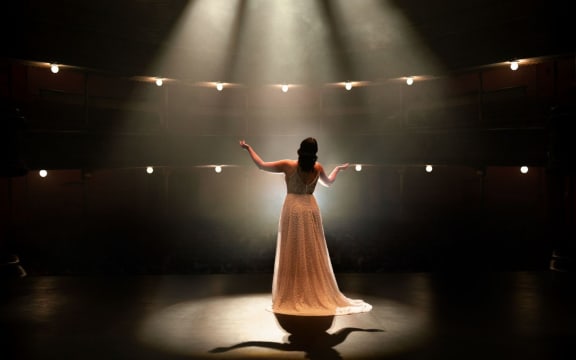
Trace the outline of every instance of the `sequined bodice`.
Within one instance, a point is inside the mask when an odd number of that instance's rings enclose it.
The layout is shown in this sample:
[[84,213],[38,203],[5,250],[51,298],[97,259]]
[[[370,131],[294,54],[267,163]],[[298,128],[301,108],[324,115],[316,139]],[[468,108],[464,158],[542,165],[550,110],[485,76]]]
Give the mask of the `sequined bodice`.
[[313,194],[318,180],[319,174],[320,173],[316,172],[316,176],[314,178],[310,183],[306,183],[303,178],[303,175],[298,168],[297,170],[290,175],[286,176],[287,192],[293,194]]

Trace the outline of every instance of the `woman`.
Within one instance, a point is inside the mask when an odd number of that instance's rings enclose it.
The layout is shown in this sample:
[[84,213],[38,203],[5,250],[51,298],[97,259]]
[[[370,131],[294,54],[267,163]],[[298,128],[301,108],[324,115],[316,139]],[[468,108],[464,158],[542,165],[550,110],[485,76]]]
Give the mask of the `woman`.
[[330,174],[326,174],[321,164],[316,161],[318,148],[316,139],[308,138],[301,142],[298,152],[298,160],[281,160],[270,162],[263,161],[250,145],[243,140],[240,141],[240,146],[248,151],[251,158],[258,168],[269,172],[284,173],[287,187],[287,194],[281,212],[279,224],[272,290],[272,311],[279,314],[300,315],[339,315],[371,311],[372,306],[360,300],[353,300],[346,297],[339,290],[333,271],[326,243],[320,210],[313,194],[317,181],[328,187],[334,182],[339,172],[346,169],[350,164],[337,165]]

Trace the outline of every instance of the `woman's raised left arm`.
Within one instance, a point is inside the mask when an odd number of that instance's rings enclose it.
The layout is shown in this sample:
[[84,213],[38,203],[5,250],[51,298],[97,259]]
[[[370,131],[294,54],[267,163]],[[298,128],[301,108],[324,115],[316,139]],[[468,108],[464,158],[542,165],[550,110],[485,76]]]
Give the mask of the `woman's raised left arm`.
[[286,172],[287,168],[288,160],[281,160],[270,162],[263,161],[253,148],[243,140],[240,140],[240,145],[242,148],[247,150],[251,158],[258,168],[265,171],[272,172]]

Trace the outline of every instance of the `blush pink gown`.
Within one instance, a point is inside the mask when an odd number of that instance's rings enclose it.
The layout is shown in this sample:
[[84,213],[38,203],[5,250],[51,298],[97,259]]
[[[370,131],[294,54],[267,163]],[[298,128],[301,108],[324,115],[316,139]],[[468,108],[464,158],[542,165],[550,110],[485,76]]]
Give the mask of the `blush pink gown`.
[[319,207],[313,194],[319,175],[318,173],[312,183],[305,184],[299,169],[286,176],[287,194],[281,212],[279,223],[272,289],[272,306],[271,311],[281,314],[313,316],[340,315],[365,312],[372,310],[371,305],[361,300],[349,299],[341,293],[336,281],[328,251]]

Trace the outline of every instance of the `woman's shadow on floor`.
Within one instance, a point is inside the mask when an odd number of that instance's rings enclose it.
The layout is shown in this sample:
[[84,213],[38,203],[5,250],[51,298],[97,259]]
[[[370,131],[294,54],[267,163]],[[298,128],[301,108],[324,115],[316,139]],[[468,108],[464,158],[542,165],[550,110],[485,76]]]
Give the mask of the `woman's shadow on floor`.
[[365,332],[381,332],[384,330],[378,329],[365,329],[349,327],[341,329],[331,334],[326,331],[333,325],[334,316],[302,316],[275,314],[278,323],[288,335],[284,338],[284,342],[256,341],[249,341],[240,343],[227,347],[219,347],[211,350],[210,353],[221,353],[236,349],[248,347],[259,347],[284,351],[297,351],[305,353],[305,358],[313,360],[338,360],[343,359],[334,347],[344,342],[350,333],[358,331]]

